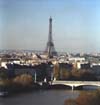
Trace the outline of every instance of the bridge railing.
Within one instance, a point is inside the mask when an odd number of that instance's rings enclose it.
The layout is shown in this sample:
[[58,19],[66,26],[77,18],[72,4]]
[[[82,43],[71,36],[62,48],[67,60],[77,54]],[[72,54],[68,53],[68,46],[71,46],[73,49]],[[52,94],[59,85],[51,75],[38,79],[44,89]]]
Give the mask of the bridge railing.
[[55,83],[59,83],[63,84],[61,83],[66,84],[66,83],[69,84],[82,84],[87,85],[91,85],[95,84],[93,85],[97,84],[100,85],[100,81],[65,81],[55,80],[57,81],[53,81],[51,82],[57,84]]

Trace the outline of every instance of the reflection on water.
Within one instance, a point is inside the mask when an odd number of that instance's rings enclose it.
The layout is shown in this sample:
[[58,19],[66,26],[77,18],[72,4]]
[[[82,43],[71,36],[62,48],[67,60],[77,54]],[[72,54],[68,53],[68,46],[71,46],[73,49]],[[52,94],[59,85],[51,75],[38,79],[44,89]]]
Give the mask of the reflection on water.
[[11,97],[1,98],[0,99],[0,105],[63,105],[63,104],[65,100],[66,99],[71,98],[75,98],[79,95],[79,91],[63,90],[43,90],[45,91],[41,90],[39,91],[34,91],[29,93],[19,94]]
[[100,89],[100,87],[98,86],[83,86],[83,90],[93,90]]

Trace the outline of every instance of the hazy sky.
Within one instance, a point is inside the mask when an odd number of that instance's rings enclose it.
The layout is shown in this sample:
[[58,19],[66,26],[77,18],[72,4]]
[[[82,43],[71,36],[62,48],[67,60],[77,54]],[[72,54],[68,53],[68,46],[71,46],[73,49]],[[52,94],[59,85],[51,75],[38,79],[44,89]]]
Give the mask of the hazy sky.
[[100,50],[100,0],[0,0],[0,49],[22,49],[41,50],[45,50],[46,45],[48,37],[48,25],[49,17],[52,16],[53,20],[53,38],[56,50],[58,51],[75,52],[99,52]]

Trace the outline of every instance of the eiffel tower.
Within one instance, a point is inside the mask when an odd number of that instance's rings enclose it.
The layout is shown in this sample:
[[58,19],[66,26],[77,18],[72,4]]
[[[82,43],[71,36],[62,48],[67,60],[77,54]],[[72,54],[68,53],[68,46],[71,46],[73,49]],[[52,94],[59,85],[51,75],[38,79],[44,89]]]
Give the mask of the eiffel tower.
[[47,54],[48,58],[52,58],[53,56],[57,56],[57,53],[55,49],[52,37],[52,18],[50,16],[49,21],[49,30],[48,41],[46,47],[45,53]]

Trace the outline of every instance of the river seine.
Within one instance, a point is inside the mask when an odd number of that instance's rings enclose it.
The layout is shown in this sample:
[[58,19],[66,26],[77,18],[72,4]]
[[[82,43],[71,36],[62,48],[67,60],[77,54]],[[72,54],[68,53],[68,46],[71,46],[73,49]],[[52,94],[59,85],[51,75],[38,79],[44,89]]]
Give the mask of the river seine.
[[93,90],[91,91],[98,89],[100,89],[100,87],[92,86],[85,86],[84,85],[83,90],[74,90],[74,91],[66,89],[58,89],[42,90],[36,90],[35,92],[35,90],[31,92],[20,93],[19,95],[19,93],[15,95],[13,95],[6,97],[1,97],[0,100],[0,105],[64,105],[64,101],[69,98],[73,98],[73,99],[77,98],[80,93],[80,92],[85,90],[86,91]]
[[13,96],[2,98],[0,98],[0,105],[63,105],[65,100],[66,99],[71,98],[75,98],[79,95],[79,91],[65,90],[38,90],[40,91],[35,91],[27,93],[19,94]]

